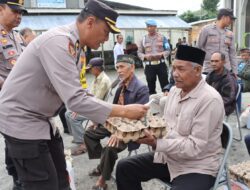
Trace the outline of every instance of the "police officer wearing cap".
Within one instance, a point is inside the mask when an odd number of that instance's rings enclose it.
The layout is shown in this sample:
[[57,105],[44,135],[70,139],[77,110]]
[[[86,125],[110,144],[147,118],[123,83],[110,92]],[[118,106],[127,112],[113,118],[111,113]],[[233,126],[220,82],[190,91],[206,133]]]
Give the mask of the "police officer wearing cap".
[[16,62],[18,57],[19,57],[23,50],[25,45],[23,40],[21,36],[15,31],[12,29],[18,26],[21,22],[22,16],[23,13],[27,13],[27,12],[23,6],[24,1],[18,0],[0,0],[0,10],[1,14],[0,19],[0,89],[4,82],[4,81],[7,77],[13,66]]
[[[20,24],[22,18],[22,14],[27,12],[23,6],[24,1],[12,0],[0,0],[0,15],[1,13],[0,20],[0,90],[4,82],[12,69],[18,58],[24,49],[25,45],[23,40],[21,36],[17,32],[12,29],[16,27]],[[21,185],[18,180],[17,173],[10,157],[8,157],[8,149],[7,146],[5,150],[6,152],[6,157],[5,161],[9,175],[13,176],[14,185],[13,189],[17,190],[21,188]]]
[[82,88],[85,83],[84,79],[79,83],[80,71],[85,59],[84,53],[85,45],[95,50],[103,43],[108,40],[110,32],[119,32],[119,29],[115,26],[118,15],[115,11],[100,1],[90,0],[85,6],[78,16],[75,22],[68,25],[58,27],[48,31],[34,39],[27,47],[21,55],[12,71],[6,79],[0,94],[0,131],[3,135],[9,150],[8,154],[12,159],[20,178],[24,190],[69,190],[69,180],[64,156],[62,139],[51,123],[51,117],[56,116],[61,107],[64,103],[68,109],[83,115],[97,123],[104,123],[109,116],[127,117],[133,119],[140,119],[146,112],[149,107],[142,105],[126,105],[124,106],[107,103],[87,95],[87,91]]
[[150,19],[146,21],[147,28],[148,34],[144,36],[140,43],[138,47],[138,55],[143,62],[144,60],[145,68],[145,72],[146,78],[148,85],[150,94],[155,94],[156,92],[156,85],[157,75],[159,80],[161,88],[163,89],[169,82],[168,81],[168,71],[167,66],[165,61],[168,56],[169,56],[170,52],[170,47],[168,43],[167,38],[165,37],[161,34],[157,32],[157,24],[155,20]]
[[204,62],[203,69],[203,73],[206,74],[212,71],[212,68],[210,62],[211,57],[214,52],[219,52],[224,53],[226,57],[225,62],[226,60],[225,66],[228,70],[233,72],[236,76],[238,72],[237,69],[236,53],[235,46],[234,36],[233,32],[228,29],[228,28],[233,22],[236,18],[233,14],[233,10],[225,8],[221,8],[223,9],[220,9],[217,15],[217,20],[216,22],[203,27],[199,35],[198,41],[197,43],[197,47],[200,48],[206,52],[206,56]]

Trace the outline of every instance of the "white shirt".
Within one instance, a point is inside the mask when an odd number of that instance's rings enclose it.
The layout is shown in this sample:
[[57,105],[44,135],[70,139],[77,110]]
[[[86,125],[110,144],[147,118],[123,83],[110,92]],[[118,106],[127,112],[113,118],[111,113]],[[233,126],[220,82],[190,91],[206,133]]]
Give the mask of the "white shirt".
[[116,66],[117,56],[119,55],[123,55],[124,54],[123,45],[118,43],[116,43],[116,46],[115,44],[113,52],[114,54],[114,63]]

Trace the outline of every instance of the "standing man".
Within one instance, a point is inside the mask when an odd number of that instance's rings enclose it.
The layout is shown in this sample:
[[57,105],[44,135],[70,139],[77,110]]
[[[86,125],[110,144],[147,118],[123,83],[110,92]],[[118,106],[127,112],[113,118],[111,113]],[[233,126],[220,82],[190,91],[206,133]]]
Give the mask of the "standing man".
[[[23,1],[14,0],[10,0],[6,1],[2,0],[0,2],[0,91],[6,79],[12,69],[18,58],[24,49],[24,42],[21,36],[17,32],[12,29],[16,27],[21,23],[22,14],[27,12],[23,6]],[[13,178],[14,185],[12,190],[17,190],[21,188],[21,185],[18,179],[17,173],[13,163],[11,159],[8,155],[8,148],[6,145],[5,154],[5,158],[6,168],[8,172]]]
[[67,175],[62,139],[50,122],[50,118],[56,115],[58,111],[63,104],[69,109],[82,115],[98,123],[104,123],[109,116],[114,116],[138,119],[142,117],[146,112],[149,107],[142,105],[114,105],[99,100],[94,97],[88,96],[79,80],[81,61],[84,60],[83,53],[84,47],[87,46],[93,49],[98,49],[102,43],[108,40],[109,32],[117,33],[121,31],[115,26],[118,15],[115,11],[100,1],[92,0],[87,3],[78,16],[76,21],[68,25],[58,27],[48,31],[36,38],[25,50],[19,58],[15,66],[5,82],[0,95],[0,131],[5,138],[8,149],[8,154],[12,159],[16,168],[20,180],[25,190],[69,190],[68,173]]
[[[128,145],[119,140],[116,136],[111,134],[108,130],[101,125],[100,125],[95,129],[91,127],[86,131],[84,138],[88,151],[89,159],[95,159],[100,158],[100,162],[98,166],[93,171],[88,174],[91,176],[100,176],[96,183],[91,190],[98,190],[107,188],[106,180],[110,179],[115,163],[118,158],[118,153],[124,150]],[[134,74],[135,68],[135,57],[131,55],[119,55],[117,58],[116,68],[117,66],[117,72],[121,81],[120,86],[117,90],[115,94],[113,103],[121,105],[134,104],[134,103],[143,104],[147,103],[149,100],[149,94],[147,86],[140,81]],[[109,137],[108,145],[106,147],[102,147],[100,140],[106,137]],[[133,148],[138,148],[138,145],[132,144]]]
[[20,30],[20,34],[21,34],[27,46],[32,40],[34,40],[36,38],[36,34],[35,31],[34,31],[31,29],[27,27],[25,28],[24,28]]
[[145,68],[145,72],[146,78],[148,85],[150,94],[156,94],[156,85],[157,75],[159,80],[161,88],[163,89],[168,83],[168,69],[165,60],[168,56],[170,52],[170,48],[166,37],[165,37],[161,34],[157,32],[157,24],[155,20],[150,19],[146,21],[147,28],[148,34],[144,36],[139,45],[138,51],[138,55],[143,62],[144,60]]
[[123,41],[123,37],[122,34],[118,34],[117,37],[116,35],[117,41],[114,47],[113,53],[114,55],[114,65],[116,69],[117,56],[119,55],[123,55],[124,54],[123,43],[122,45]]
[[225,66],[228,70],[233,72],[236,77],[237,73],[237,69],[236,54],[233,32],[228,29],[228,28],[233,22],[236,18],[233,14],[233,10],[224,8],[219,10],[217,17],[217,21],[215,23],[205,26],[201,31],[198,40],[197,47],[200,48],[206,52],[206,55],[205,60],[203,66],[203,73],[206,74],[212,71],[212,67],[210,63],[211,55],[215,52],[220,52],[226,55],[225,63],[226,61]]
[[[22,15],[23,13],[27,13],[23,6],[23,2],[22,0],[20,4],[18,0],[0,0],[0,55],[0,80],[2,85],[4,82],[18,58],[24,49],[25,45],[23,40],[21,36],[15,31],[12,29],[16,27],[21,23]],[[1,84],[0,89],[2,86]]]
[[163,116],[168,125],[167,134],[161,139],[157,139],[147,131],[145,131],[145,138],[140,139],[136,142],[151,145],[154,151],[120,160],[117,166],[116,172],[117,190],[142,190],[141,183],[151,179],[156,178],[172,183],[172,190],[209,190],[214,184],[220,163],[222,148],[221,141],[221,137],[224,109],[222,98],[216,90],[205,82],[201,75],[205,52],[197,48],[180,45],[177,50],[175,60],[173,63],[173,75],[176,87],[172,87],[168,95],[166,102]]

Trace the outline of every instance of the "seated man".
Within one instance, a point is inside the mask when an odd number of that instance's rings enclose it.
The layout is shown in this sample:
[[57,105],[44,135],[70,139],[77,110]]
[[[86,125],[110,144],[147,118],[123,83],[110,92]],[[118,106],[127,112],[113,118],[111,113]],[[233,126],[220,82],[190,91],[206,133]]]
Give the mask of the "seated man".
[[146,137],[138,140],[138,143],[151,145],[155,152],[151,152],[126,158],[119,161],[116,171],[117,190],[142,190],[141,182],[156,178],[172,183],[172,189],[177,190],[209,190],[214,184],[219,168],[222,148],[220,135],[222,131],[222,125],[224,113],[224,108],[222,99],[218,92],[204,81],[201,76],[203,63],[205,56],[205,52],[197,48],[180,45],[177,50],[176,57],[173,63],[173,75],[176,87],[172,87],[168,95],[164,111],[164,118],[168,125],[167,134],[163,139],[157,139],[145,130]]
[[[110,179],[115,163],[116,159],[118,158],[117,154],[123,150],[128,146],[122,142],[121,142],[106,129],[99,124],[97,128],[88,128],[84,136],[84,140],[88,151],[89,159],[96,159],[101,158],[100,163],[89,175],[92,176],[99,176],[95,186],[93,186],[93,189],[106,189],[107,185],[106,185],[105,181]],[[135,65],[134,56],[130,55],[118,55],[116,64],[117,72],[121,81],[120,85],[116,91],[113,103],[116,104],[125,105],[134,103],[141,104],[146,104],[149,100],[149,92],[148,87],[139,80],[134,73]],[[100,140],[106,137],[110,137],[107,145],[104,149],[101,145]]]
[[241,104],[242,96],[242,92],[250,92],[250,49],[246,48],[240,50],[241,61],[240,62],[238,65],[238,83],[241,84],[241,92],[237,100],[237,104],[240,111],[241,109]]
[[223,53],[217,52],[212,54],[211,59],[211,64],[213,71],[208,74],[206,78],[206,82],[213,87],[219,92],[222,97],[224,104],[225,111],[227,116],[231,114],[235,109],[236,100],[237,86],[237,82],[234,74],[226,69],[224,66],[225,62],[225,56]]
[[[92,83],[90,89],[90,93],[95,96],[95,97],[103,100],[105,96],[110,88],[111,84],[111,82],[109,78],[104,71],[103,62],[104,62],[102,58],[92,58],[89,62],[86,69],[91,71],[90,72],[95,78]],[[70,131],[73,136],[73,142],[79,145],[71,150],[71,155],[78,155],[83,153],[86,152],[86,147],[84,143],[83,137],[85,132],[82,126],[82,123],[88,119],[74,112],[68,111],[65,114],[65,115],[67,122]]]

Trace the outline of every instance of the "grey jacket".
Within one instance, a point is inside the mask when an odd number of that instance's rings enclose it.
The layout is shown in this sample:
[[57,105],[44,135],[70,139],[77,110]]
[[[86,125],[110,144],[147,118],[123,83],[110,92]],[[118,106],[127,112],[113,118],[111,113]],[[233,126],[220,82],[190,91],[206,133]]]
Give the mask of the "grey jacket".
[[79,64],[77,61],[77,55],[81,50],[74,46],[79,38],[78,31],[75,23],[69,25],[58,27],[47,32],[41,35],[31,42],[19,58],[15,66],[3,86],[0,96],[0,132],[19,139],[50,139],[50,126],[48,122],[49,118],[54,116],[64,102],[67,108],[84,116],[89,119],[99,123],[104,123],[112,109],[112,105],[87,95],[86,91],[82,89],[79,79]]
[[201,31],[199,35],[197,46],[206,52],[206,55],[205,60],[203,66],[203,72],[211,72],[212,70],[212,66],[211,68],[210,61],[211,57],[214,52],[221,52],[225,54],[226,58],[226,62],[225,67],[230,71],[232,69],[233,73],[237,74],[237,69],[236,54],[234,36],[232,32],[226,28],[222,30],[217,27],[215,23],[214,23],[204,27]]

